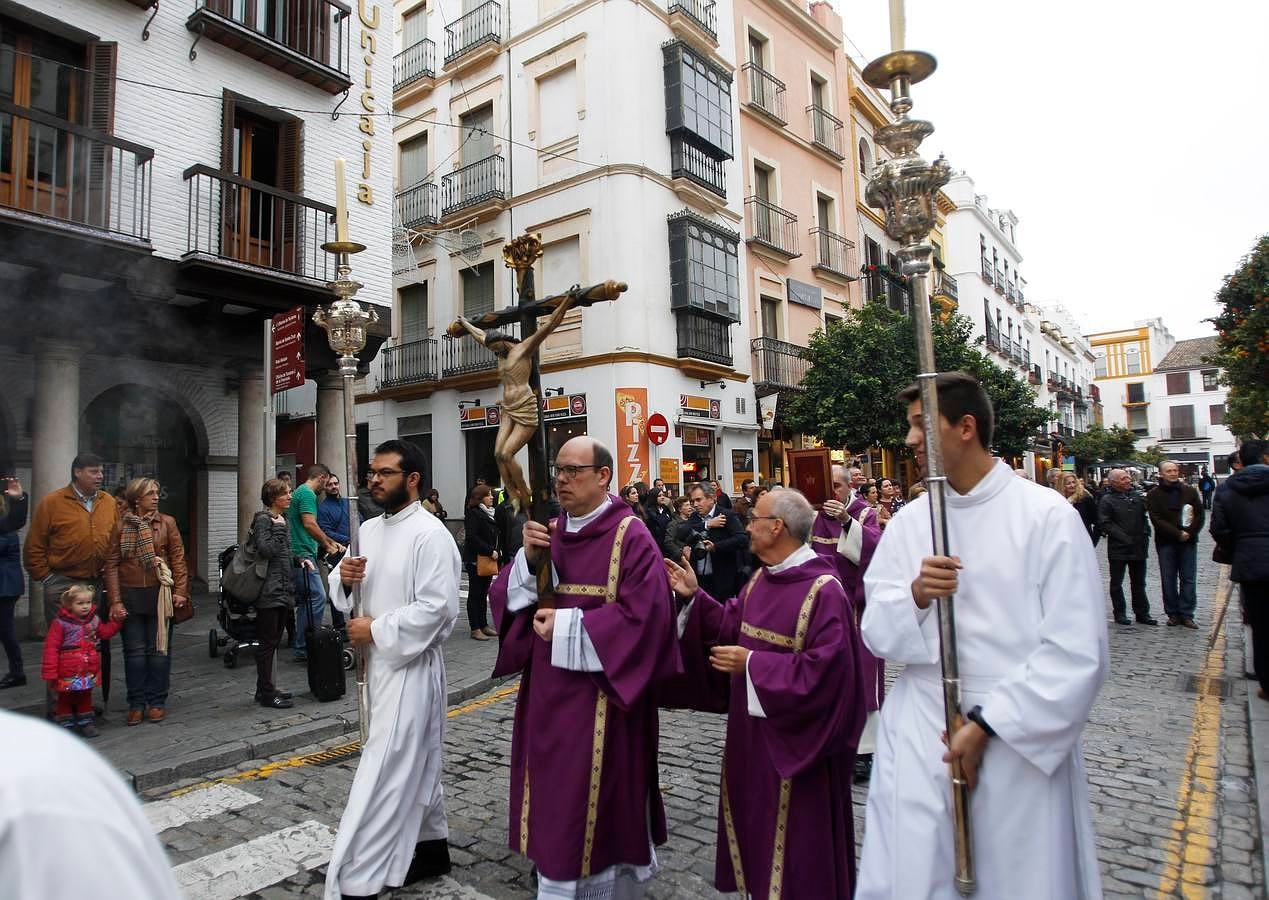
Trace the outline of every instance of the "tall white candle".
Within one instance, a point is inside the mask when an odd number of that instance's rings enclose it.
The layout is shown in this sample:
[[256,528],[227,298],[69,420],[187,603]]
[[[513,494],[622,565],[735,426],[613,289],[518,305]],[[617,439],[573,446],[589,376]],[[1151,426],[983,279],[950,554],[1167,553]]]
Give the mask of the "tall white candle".
[[893,53],[904,49],[905,27],[905,21],[904,0],[889,0],[891,48]]
[[345,242],[349,241],[348,232],[348,218],[345,191],[345,159],[341,157],[335,160],[336,217],[336,241]]

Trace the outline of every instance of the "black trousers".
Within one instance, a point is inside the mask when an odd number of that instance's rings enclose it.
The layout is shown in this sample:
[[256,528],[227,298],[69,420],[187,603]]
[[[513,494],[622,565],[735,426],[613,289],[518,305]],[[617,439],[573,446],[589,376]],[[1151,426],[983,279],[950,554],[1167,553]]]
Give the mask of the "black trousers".
[[472,564],[468,569],[468,588],[467,609],[470,627],[473,631],[489,626],[487,597],[489,588],[493,580],[492,576],[480,576],[476,574],[476,567]]
[[283,607],[270,607],[256,610],[256,627],[259,644],[256,650],[257,680],[256,695],[263,703],[273,699],[277,692],[273,677],[275,657],[284,622],[290,611]]
[[1138,620],[1149,617],[1149,603],[1145,585],[1147,560],[1120,560],[1110,559],[1109,563],[1110,577],[1110,592],[1115,618],[1124,618],[1127,614],[1122,582],[1126,569],[1129,576],[1133,612]]
[[1252,628],[1253,659],[1257,680],[1264,691],[1269,694],[1269,581],[1241,582],[1243,601],[1248,623]]

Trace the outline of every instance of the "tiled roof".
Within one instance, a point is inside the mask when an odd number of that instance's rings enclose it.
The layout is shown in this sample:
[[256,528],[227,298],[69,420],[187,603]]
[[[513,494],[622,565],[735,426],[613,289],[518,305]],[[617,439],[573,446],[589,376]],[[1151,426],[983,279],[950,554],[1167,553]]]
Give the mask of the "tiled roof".
[[1218,348],[1218,337],[1212,336],[1202,338],[1183,340],[1177,342],[1154,369],[1154,371],[1180,370],[1193,369],[1212,364],[1204,362],[1204,358],[1217,352]]

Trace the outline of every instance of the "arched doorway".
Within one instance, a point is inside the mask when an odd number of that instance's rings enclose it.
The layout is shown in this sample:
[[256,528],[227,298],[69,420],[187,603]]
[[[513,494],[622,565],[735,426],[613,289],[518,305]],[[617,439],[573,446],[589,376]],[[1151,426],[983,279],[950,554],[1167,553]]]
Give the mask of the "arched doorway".
[[136,384],[123,384],[108,389],[94,399],[85,410],[80,421],[80,448],[95,453],[104,460],[104,489],[110,492],[136,477],[154,477],[160,482],[162,490],[159,509],[175,519],[182,537],[191,576],[199,571],[197,552],[203,519],[198,500],[198,473],[205,463],[200,454],[194,425],[180,404],[156,389]]

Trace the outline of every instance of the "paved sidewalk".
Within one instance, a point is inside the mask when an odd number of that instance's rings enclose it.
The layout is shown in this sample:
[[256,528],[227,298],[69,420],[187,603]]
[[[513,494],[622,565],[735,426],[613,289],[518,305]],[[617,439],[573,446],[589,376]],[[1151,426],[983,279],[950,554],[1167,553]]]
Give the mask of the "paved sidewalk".
[[[1255,783],[1256,801],[1262,839],[1260,843],[1260,851],[1265,872],[1269,874],[1269,842],[1264,836],[1269,835],[1269,703],[1257,697],[1258,682],[1252,679],[1246,681],[1249,729],[1249,739]],[[1251,636],[1249,627],[1244,626],[1245,642],[1248,648],[1243,663],[1244,674],[1254,673],[1254,667],[1250,650]],[[1236,585],[1230,611],[1231,617],[1236,617],[1236,621],[1242,622],[1238,601],[1238,591]]]
[[[166,720],[128,728],[124,723],[126,701],[121,644],[117,638],[111,641],[113,664],[110,701],[105,714],[98,721],[100,736],[90,744],[130,778],[136,791],[155,789],[254,759],[273,756],[357,731],[355,681],[349,672],[346,695],[339,701],[320,703],[308,692],[305,666],[292,662],[290,647],[279,647],[274,679],[280,688],[294,692],[294,707],[289,710],[268,710],[255,703],[255,651],[243,650],[234,669],[225,668],[224,659],[209,657],[209,629],[217,627],[214,595],[195,597],[197,616],[173,629],[171,687]],[[460,615],[444,651],[449,688],[448,705],[455,705],[487,691],[497,680],[490,677],[497,653],[497,641],[472,641],[466,615],[466,579],[460,591]],[[39,678],[42,643],[34,640],[22,643],[29,681],[25,687],[0,692],[0,707],[42,716],[44,687]],[[102,692],[96,690],[93,700],[100,705]]]

